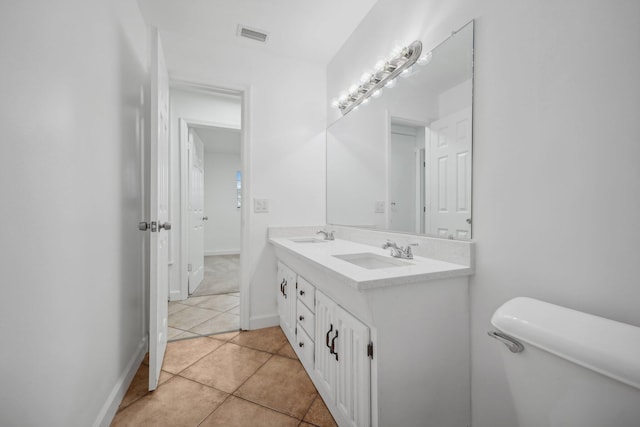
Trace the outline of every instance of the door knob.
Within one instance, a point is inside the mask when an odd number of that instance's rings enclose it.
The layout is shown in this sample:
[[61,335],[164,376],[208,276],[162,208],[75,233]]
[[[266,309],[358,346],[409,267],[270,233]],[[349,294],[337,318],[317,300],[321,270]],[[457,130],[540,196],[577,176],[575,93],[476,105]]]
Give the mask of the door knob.
[[204,221],[208,221],[208,216],[203,216],[202,219]]
[[168,222],[163,223],[165,224],[159,224],[158,228],[161,229],[163,228],[168,231],[171,230],[171,224]]
[[138,228],[140,231],[144,231],[148,230],[150,226],[148,222],[143,221],[138,223]]

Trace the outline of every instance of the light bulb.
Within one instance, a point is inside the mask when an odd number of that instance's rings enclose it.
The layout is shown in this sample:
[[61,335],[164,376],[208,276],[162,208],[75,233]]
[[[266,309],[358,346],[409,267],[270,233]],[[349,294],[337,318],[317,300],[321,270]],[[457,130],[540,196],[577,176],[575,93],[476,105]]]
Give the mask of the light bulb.
[[378,73],[384,70],[386,62],[387,61],[381,60],[377,62],[374,67],[374,72]]
[[344,92],[342,92],[338,98],[338,102],[341,103],[345,102],[347,100],[348,96],[348,94]]
[[338,108],[339,105],[339,101],[337,99],[333,99],[331,103],[331,107],[334,108]]
[[393,88],[396,84],[396,80],[394,79],[393,79],[389,81],[385,84],[385,87],[389,88]]
[[364,72],[366,73],[363,73],[360,79],[360,82],[364,84],[369,82],[371,78],[372,74],[373,73],[368,72]]
[[406,78],[410,77],[413,73],[413,67],[410,67],[402,71],[401,76],[401,77]]
[[361,104],[364,105],[368,103],[369,102],[369,98],[365,98],[362,102]]
[[371,96],[374,98],[378,98],[382,95],[382,91],[381,89],[377,89],[377,90],[373,92]]
[[358,86],[354,84],[349,87],[348,91],[350,95],[354,95],[357,94],[358,90]]
[[431,60],[433,55],[432,52],[429,52],[425,54],[420,56],[420,58],[416,61],[417,63],[418,64],[423,66],[428,64]]
[[404,48],[401,46],[396,45],[393,49],[390,56],[391,58],[395,58],[400,55],[403,51]]

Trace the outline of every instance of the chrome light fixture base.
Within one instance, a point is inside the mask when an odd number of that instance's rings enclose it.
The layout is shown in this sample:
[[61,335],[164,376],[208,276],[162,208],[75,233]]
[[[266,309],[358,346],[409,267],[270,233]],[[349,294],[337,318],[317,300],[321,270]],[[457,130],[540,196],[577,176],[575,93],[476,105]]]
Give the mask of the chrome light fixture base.
[[338,101],[337,106],[343,115],[345,115],[367,100],[371,96],[376,93],[402,73],[416,63],[420,57],[422,50],[422,43],[417,40],[408,46],[402,49],[400,53],[389,60],[378,70],[372,73],[366,81],[353,90],[344,98]]

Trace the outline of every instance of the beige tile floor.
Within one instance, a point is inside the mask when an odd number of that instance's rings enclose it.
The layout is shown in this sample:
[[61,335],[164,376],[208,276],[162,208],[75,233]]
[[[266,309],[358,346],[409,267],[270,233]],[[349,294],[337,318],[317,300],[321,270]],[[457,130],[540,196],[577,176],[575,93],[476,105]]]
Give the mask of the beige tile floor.
[[231,331],[239,329],[239,292],[225,294],[191,297],[183,301],[169,302],[168,340],[170,341]]
[[111,426],[168,426],[201,427],[222,426],[227,427],[336,426],[335,422],[279,327],[250,331],[236,332],[176,341],[168,344],[158,389],[152,392],[147,392],[148,378],[148,367],[146,359],[141,365],[121,404]]

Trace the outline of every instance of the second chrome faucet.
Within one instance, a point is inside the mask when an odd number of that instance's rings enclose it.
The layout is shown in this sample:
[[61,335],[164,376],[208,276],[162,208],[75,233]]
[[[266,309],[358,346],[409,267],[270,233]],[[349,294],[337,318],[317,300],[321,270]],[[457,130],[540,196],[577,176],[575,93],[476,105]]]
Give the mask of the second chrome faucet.
[[400,247],[394,242],[388,239],[382,246],[383,250],[384,249],[390,248],[390,253],[392,257],[400,258],[405,259],[413,259],[413,254],[410,246],[417,246],[417,244],[411,244],[404,248],[400,246]]
[[315,234],[323,234],[324,236],[324,240],[335,240],[334,233],[334,231],[332,231],[328,232],[324,230],[320,230]]

